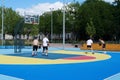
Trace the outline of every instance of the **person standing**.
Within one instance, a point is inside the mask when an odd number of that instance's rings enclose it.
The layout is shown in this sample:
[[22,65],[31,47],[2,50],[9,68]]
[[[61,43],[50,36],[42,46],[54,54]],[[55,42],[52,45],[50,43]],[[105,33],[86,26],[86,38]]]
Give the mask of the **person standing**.
[[47,35],[45,35],[43,39],[43,51],[42,55],[48,56],[48,52],[49,40],[47,37]]
[[33,56],[37,55],[37,51],[39,46],[39,42],[37,38],[38,37],[35,37],[32,43],[33,44],[33,48],[32,55]]
[[[86,49],[91,50],[92,54],[94,54],[92,46],[93,42],[94,41],[90,38],[86,41],[87,47],[88,48]],[[87,52],[86,51],[86,53],[87,53]]]

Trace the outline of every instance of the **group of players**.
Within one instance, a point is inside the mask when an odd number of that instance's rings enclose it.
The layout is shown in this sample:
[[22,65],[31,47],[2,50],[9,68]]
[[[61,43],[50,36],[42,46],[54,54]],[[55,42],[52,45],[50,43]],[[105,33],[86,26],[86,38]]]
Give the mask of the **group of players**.
[[[49,40],[47,37],[47,35],[45,35],[42,41],[43,51],[42,50],[42,55],[48,56],[48,52]],[[33,44],[33,48],[32,55],[33,56],[37,55],[37,52],[38,48],[41,48],[41,44],[39,44],[39,41],[37,37],[35,37],[32,44]],[[89,51],[90,49],[93,55],[94,53],[92,46],[93,42],[93,41],[90,37],[86,42],[87,46],[87,48]],[[99,39],[99,45],[102,46],[102,50],[105,50],[106,46],[105,41],[103,39]],[[85,53],[87,53],[86,51]]]
[[[86,42],[87,46],[87,48],[89,51],[90,49],[93,55],[94,53],[92,46],[93,42],[93,41],[90,37]],[[102,51],[103,49],[105,54],[106,52],[105,53],[106,44],[104,40],[100,38],[99,41],[99,45],[102,46]],[[86,53],[87,53],[87,52],[86,51]]]
[[43,46],[42,56],[43,55],[48,56],[48,52],[49,40],[47,37],[47,35],[45,35],[42,41],[42,45],[40,43],[39,45],[39,41],[37,37],[35,37],[32,44],[33,46],[32,56],[38,55],[37,54],[37,52],[38,48],[42,48],[40,47]]

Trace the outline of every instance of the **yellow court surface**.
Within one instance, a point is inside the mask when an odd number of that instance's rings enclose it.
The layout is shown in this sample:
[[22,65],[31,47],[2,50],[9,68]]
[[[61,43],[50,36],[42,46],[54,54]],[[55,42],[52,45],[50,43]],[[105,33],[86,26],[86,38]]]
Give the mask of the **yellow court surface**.
[[[104,60],[111,58],[111,56],[106,54],[97,53],[93,54],[90,52],[87,53],[87,54],[84,52],[73,51],[61,50],[58,50],[54,51],[50,51],[48,55],[49,56],[44,56],[43,58],[40,52],[37,56],[38,57],[33,57],[32,58],[31,53],[27,54],[29,56],[25,57],[27,56],[24,56],[24,53],[20,54],[23,56],[16,55],[18,54],[12,55],[5,55],[1,54],[0,57],[1,61],[0,59],[0,64],[20,64],[18,65],[23,64],[21,65],[25,64],[24,65],[30,64],[34,65],[32,64],[60,64],[75,63],[81,63],[90,62]],[[63,55],[62,56],[62,57],[59,56]]]

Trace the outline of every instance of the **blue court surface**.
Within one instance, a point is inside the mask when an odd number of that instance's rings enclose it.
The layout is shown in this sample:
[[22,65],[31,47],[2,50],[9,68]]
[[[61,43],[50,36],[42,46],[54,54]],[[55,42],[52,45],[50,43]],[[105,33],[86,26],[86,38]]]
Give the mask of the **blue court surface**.
[[[89,62],[81,63],[77,63],[59,64],[25,64],[0,64],[0,80],[120,80],[120,52],[114,51],[107,51],[107,54],[111,56],[111,58],[109,59],[99,61]],[[26,57],[30,57],[32,56],[27,53],[31,53],[32,49],[30,48],[28,49],[23,49],[22,52],[23,54],[22,55],[18,53],[14,53],[14,50],[12,49],[0,49],[0,54],[3,55],[17,56]],[[49,59],[57,59],[67,57],[76,56],[78,55],[72,55],[74,54],[69,55],[65,54],[62,55],[58,53],[57,55],[52,54],[54,53],[50,53],[48,54],[52,56],[50,57],[48,56]],[[64,50],[73,51],[83,52],[85,51],[78,49],[80,48],[67,48]],[[49,48],[49,51],[57,50],[61,50],[60,49],[56,48]],[[36,58],[45,58],[43,55],[43,57],[39,54]],[[103,54],[102,51],[96,51],[99,52],[101,54]],[[41,52],[41,50],[38,51]],[[0,60],[2,60],[1,58]]]
[[[32,58],[38,58],[49,59],[53,59],[51,60],[56,59],[66,58],[73,57],[77,56],[79,55],[67,54],[62,54],[56,53],[58,54],[49,53],[49,56],[45,57],[47,56],[42,56],[41,53],[37,53],[37,55],[33,57]],[[30,52],[28,53],[24,53],[20,54],[22,53],[16,54],[7,54],[5,55],[13,56],[26,57],[30,57],[31,59],[31,56]],[[81,56],[82,56],[82,55],[81,54]]]

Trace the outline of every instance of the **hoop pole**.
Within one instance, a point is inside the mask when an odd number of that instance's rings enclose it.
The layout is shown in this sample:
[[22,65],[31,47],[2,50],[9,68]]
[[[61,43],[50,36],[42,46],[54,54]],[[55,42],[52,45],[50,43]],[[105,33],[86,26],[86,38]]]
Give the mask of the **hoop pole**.
[[63,51],[65,47],[65,0],[63,3]]
[[3,47],[3,41],[4,43],[3,37],[4,33],[3,29],[4,31],[4,0],[2,0],[2,31],[1,35],[2,45]]

